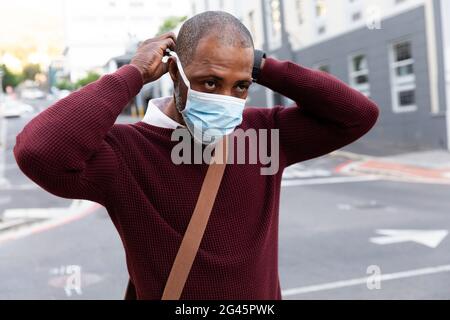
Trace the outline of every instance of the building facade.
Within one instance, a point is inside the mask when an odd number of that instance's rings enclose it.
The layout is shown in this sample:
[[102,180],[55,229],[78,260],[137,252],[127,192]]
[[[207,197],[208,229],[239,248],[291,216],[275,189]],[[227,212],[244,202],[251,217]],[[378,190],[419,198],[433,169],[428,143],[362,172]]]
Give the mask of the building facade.
[[150,1],[140,0],[98,0],[94,1],[84,0],[73,1],[69,0],[64,0],[64,24],[65,44],[67,51],[66,56],[71,79],[74,81],[84,76],[86,72],[95,68],[101,69],[111,58],[125,54],[125,49],[134,43],[153,37],[157,32],[164,19],[170,16],[183,16],[188,14],[189,3],[184,1],[166,0],[154,0]]
[[[331,73],[375,101],[381,109],[380,118],[375,128],[359,142],[372,152],[378,150],[395,151],[435,148],[450,149],[450,118],[449,114],[450,104],[450,2],[446,0],[262,0],[248,1],[244,6],[238,1],[210,1],[192,1],[196,13],[206,10],[224,10],[234,14],[244,22],[257,39],[256,47],[262,48],[271,56],[296,62],[308,67]],[[253,86],[249,105],[290,105],[292,101],[260,86]]]

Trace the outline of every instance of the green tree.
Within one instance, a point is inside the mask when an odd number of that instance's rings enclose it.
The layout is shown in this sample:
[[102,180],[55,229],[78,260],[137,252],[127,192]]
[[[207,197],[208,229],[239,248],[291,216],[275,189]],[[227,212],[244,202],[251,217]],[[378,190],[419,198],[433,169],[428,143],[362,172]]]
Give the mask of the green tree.
[[61,90],[69,90],[71,91],[75,89],[75,84],[69,81],[71,80],[64,79],[57,82],[56,87]]
[[85,77],[77,81],[75,85],[77,89],[84,86],[99,79],[100,77],[100,75],[98,73],[94,72],[89,72]]
[[3,71],[2,86],[4,91],[7,86],[9,86],[16,87],[23,79],[22,80],[22,75],[13,73],[5,66],[7,65],[0,65],[0,67]]
[[25,66],[22,73],[23,73],[23,77],[24,79],[35,80],[36,73],[37,74],[41,72],[40,64],[29,64]]
[[179,17],[175,16],[171,16],[166,19],[165,20],[159,28],[158,33],[157,31],[157,36],[170,31],[176,28],[179,24],[187,19],[187,16],[183,16]]

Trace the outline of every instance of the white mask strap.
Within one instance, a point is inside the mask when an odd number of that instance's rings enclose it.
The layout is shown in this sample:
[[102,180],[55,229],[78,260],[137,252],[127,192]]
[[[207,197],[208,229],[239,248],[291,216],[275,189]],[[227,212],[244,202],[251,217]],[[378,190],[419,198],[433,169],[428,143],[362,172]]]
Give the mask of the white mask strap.
[[[176,52],[172,51],[169,49],[165,50],[172,56],[176,58],[176,62],[180,73],[183,80],[188,88],[190,88],[190,83],[185,74],[179,58]],[[163,63],[167,63],[169,58],[168,56],[164,56],[162,60]]]

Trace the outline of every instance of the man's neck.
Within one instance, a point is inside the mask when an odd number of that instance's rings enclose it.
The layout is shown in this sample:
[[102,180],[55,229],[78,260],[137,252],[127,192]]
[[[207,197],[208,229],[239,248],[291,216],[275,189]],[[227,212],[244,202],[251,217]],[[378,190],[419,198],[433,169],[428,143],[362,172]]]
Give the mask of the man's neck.
[[175,104],[175,100],[173,96],[171,98],[163,109],[164,114],[165,114],[173,120],[177,122],[182,125],[185,125],[185,123],[182,116],[178,111]]

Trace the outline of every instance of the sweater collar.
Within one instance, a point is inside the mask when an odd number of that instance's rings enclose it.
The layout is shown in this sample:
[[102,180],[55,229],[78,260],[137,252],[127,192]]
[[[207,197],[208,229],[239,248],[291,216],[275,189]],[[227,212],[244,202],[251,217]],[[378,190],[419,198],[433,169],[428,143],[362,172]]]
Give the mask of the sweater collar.
[[172,97],[168,96],[166,97],[152,99],[148,102],[148,106],[142,122],[158,127],[173,129],[180,127],[185,127],[168,116],[162,111]]

